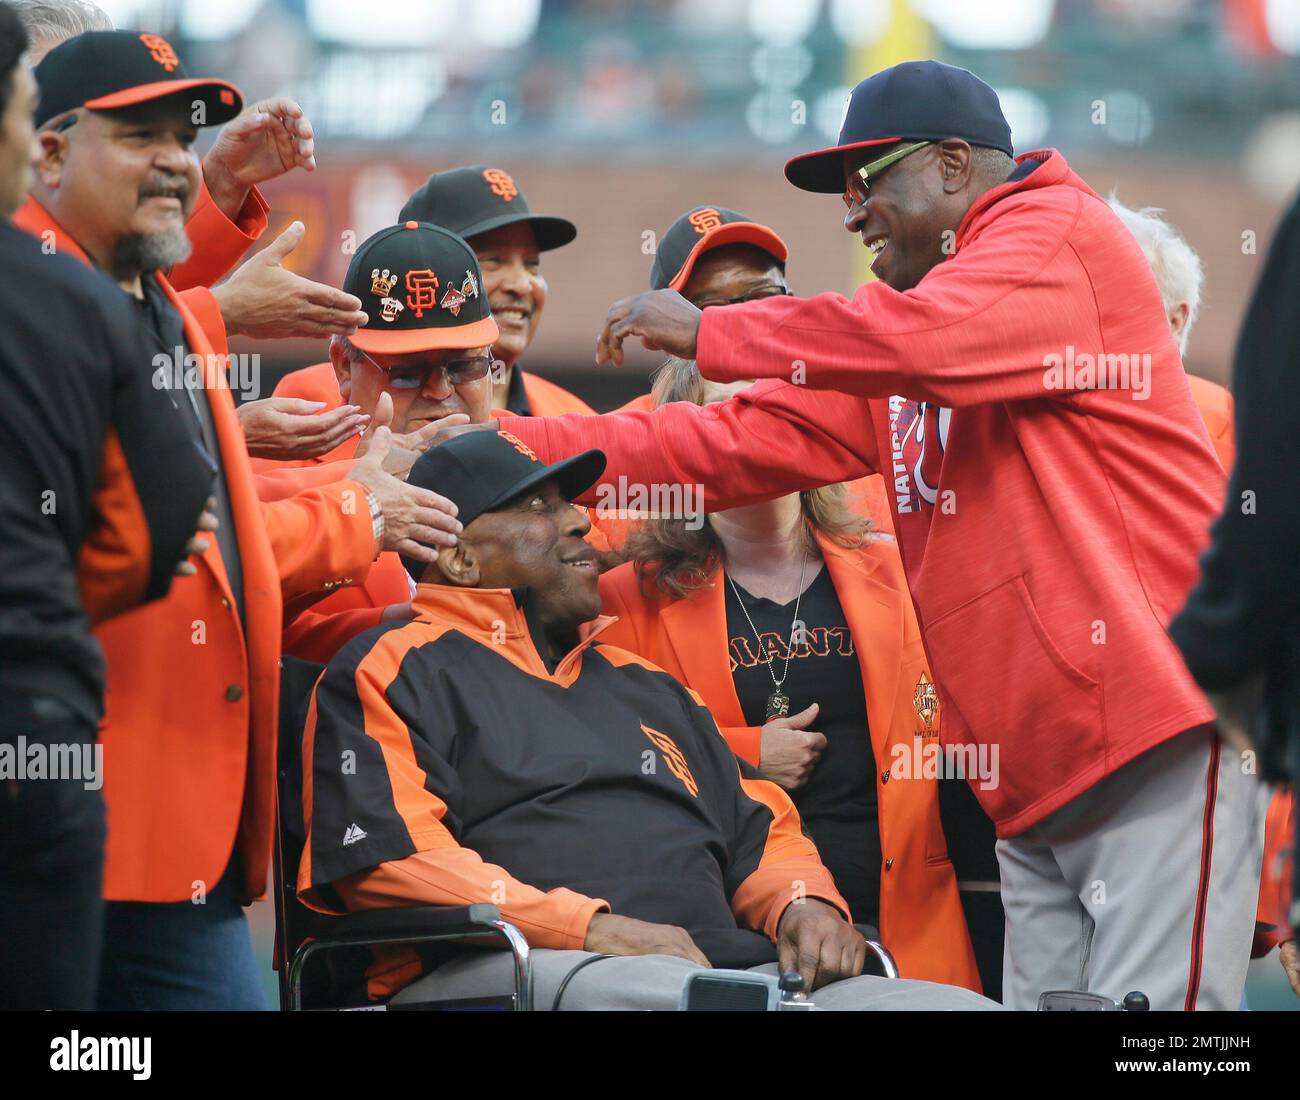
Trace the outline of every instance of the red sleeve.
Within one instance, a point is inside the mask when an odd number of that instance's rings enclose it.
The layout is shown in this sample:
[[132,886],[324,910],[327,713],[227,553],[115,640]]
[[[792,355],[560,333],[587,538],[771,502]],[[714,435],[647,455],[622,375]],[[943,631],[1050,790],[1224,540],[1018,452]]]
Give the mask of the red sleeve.
[[192,246],[190,258],[175,266],[169,274],[169,281],[177,291],[200,287],[208,287],[219,281],[238,263],[251,244],[255,242],[267,228],[269,205],[256,187],[251,189],[233,223],[213,200],[205,184],[201,184],[200,194],[186,227]]
[[900,394],[950,407],[1051,396],[1044,377],[1053,356],[1063,358],[1062,333],[1069,333],[1081,351],[1105,348],[1095,296],[1088,272],[1071,247],[1068,239],[1079,217],[1082,196],[1073,192],[1066,198],[1029,193],[999,201],[997,220],[928,273],[917,287],[901,293],[878,281],[860,287],[851,300],[829,293],[806,299],[787,297],[703,311],[696,354],[702,374],[715,381],[778,378],[815,388],[878,397]]
[[525,441],[546,463],[593,447],[604,451],[609,461],[600,483],[579,499],[584,504],[617,508],[614,492],[622,475],[629,483],[688,486],[707,511],[722,510],[840,481],[850,481],[876,471],[878,460],[870,408],[865,398],[773,381],[752,386],[726,401],[705,406],[676,401],[651,411],[627,410],[595,416],[573,414],[546,418],[503,417],[499,426]]

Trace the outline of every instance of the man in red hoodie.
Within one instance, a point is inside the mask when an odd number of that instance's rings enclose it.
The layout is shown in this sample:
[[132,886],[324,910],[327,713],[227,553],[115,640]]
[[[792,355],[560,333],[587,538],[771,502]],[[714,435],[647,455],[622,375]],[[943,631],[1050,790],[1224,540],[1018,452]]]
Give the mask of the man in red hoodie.
[[1052,149],[1012,157],[1010,133],[993,90],[965,70],[929,61],[903,63],[863,81],[854,91],[837,147],[793,158],[785,175],[801,189],[844,195],[846,225],[874,254],[875,282],[843,296],[782,297],[700,311],[672,290],[652,291],[613,305],[598,344],[598,359],[618,362],[627,336],[697,363],[710,380],[765,379],[725,403],[588,417],[500,421],[546,460],[592,446],[610,456],[604,479],[697,485],[711,511],[880,470],[890,483],[896,530],[945,712],[945,752],[970,772],[992,766],[997,780],[972,786],[996,826],[1007,921],[1005,998],[1012,1007],[1032,1008],[1046,989],[1087,989],[1116,998],[1140,988],[1157,1008],[1236,1008],[1244,981],[1260,873],[1263,810],[1239,759],[1218,743],[1211,710],[1164,631],[1192,582],[1224,479],[1187,385],[1156,285],[1140,249],[1106,205]]

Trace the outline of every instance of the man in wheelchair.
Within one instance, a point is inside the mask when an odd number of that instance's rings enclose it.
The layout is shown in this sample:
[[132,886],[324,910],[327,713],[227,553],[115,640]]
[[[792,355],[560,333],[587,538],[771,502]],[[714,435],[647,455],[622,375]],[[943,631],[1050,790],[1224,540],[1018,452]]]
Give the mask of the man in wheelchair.
[[[673,677],[628,652],[601,644],[595,551],[584,540],[590,521],[568,502],[595,483],[606,460],[593,450],[547,467],[514,436],[484,431],[461,435],[421,456],[409,478],[454,500],[464,529],[456,546],[442,549],[435,564],[407,563],[419,583],[412,622],[378,626],[346,644],[315,687],[303,736],[303,802],[307,839],[297,880],[301,899],[320,912],[491,902],[531,944],[537,1007],[574,1009],[675,1009],[687,974],[709,965],[800,972],[818,1007],[827,1009],[998,1008],[993,1002],[958,987],[862,975],[867,948],[787,795],[733,755],[704,705]],[[510,986],[511,962],[505,951],[468,946],[431,971],[410,948],[380,948],[367,976],[369,996],[396,1004],[488,996]]]

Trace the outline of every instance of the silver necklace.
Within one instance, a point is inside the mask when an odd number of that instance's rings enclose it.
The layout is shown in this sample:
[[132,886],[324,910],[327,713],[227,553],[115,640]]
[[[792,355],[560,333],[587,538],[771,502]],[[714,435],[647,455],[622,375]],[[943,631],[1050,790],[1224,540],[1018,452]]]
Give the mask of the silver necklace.
[[754,634],[765,663],[774,685],[774,691],[766,701],[766,714],[765,721],[788,715],[790,699],[780,690],[788,677],[793,646],[793,639],[796,626],[799,620],[799,608],[802,596],[808,552],[806,547],[800,573],[798,593],[795,603],[795,608],[790,630],[783,673],[779,681],[773,671],[771,658],[755,626],[736,585],[729,573],[725,573],[737,601]]

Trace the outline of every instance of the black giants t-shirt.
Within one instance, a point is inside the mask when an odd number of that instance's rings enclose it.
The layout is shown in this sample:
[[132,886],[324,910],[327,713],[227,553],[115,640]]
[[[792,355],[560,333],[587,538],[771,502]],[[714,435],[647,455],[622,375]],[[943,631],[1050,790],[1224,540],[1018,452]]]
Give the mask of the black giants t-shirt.
[[[789,713],[794,714],[817,702],[821,708],[810,728],[827,737],[827,746],[805,785],[790,794],[822,858],[852,910],[855,921],[878,924],[881,853],[877,815],[876,764],[869,732],[864,690],[854,642],[828,570],[824,568],[804,593],[798,612],[805,630],[788,649],[795,602],[779,605],[725,581],[729,653],[733,682],[748,725],[763,726],[767,700],[775,688],[762,654],[767,651],[776,678],[781,678],[790,651],[789,673],[781,689],[790,698]],[[752,628],[737,600],[737,589],[753,624]]]

